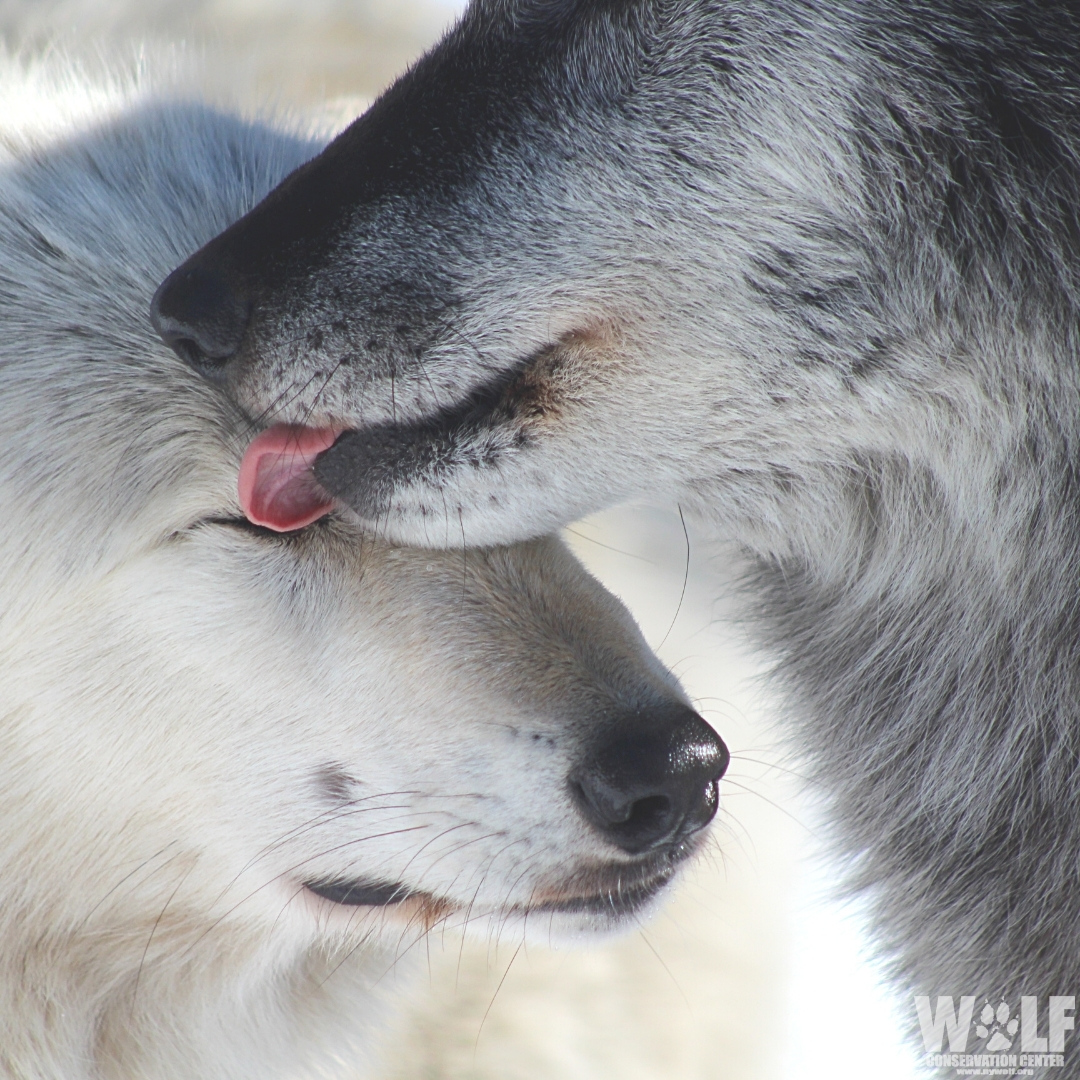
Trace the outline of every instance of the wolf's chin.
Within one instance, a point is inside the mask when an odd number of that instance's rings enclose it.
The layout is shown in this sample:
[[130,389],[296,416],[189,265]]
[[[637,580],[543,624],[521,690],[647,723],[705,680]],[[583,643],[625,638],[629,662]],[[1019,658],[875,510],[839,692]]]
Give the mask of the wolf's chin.
[[674,869],[648,881],[621,888],[610,888],[596,893],[580,895],[568,895],[514,908],[514,912],[520,914],[546,913],[578,914],[604,916],[614,921],[637,914],[656,900],[676,876]]

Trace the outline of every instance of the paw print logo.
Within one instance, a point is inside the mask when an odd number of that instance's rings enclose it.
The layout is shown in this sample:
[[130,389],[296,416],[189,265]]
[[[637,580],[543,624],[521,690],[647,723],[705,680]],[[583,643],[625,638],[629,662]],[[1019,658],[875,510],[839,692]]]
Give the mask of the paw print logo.
[[975,1029],[978,1037],[987,1041],[985,1048],[987,1052],[998,1052],[1010,1049],[1019,1026],[1019,1019],[1010,1016],[1010,1007],[1003,999],[996,1009],[987,1001],[982,1009]]

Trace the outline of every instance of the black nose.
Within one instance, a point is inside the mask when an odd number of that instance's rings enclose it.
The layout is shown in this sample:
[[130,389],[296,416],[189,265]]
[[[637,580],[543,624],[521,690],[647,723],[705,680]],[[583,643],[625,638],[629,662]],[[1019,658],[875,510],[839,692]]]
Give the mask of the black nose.
[[208,378],[220,378],[227,363],[239,350],[249,319],[249,307],[221,272],[202,266],[195,255],[162,281],[151,302],[151,321],[161,337],[186,363]]
[[675,702],[661,707],[629,713],[612,724],[586,757],[585,765],[570,776],[570,788],[582,813],[606,838],[627,852],[637,854],[684,839],[710,822],[718,810],[718,782],[731,759],[725,744],[707,723],[688,707]]

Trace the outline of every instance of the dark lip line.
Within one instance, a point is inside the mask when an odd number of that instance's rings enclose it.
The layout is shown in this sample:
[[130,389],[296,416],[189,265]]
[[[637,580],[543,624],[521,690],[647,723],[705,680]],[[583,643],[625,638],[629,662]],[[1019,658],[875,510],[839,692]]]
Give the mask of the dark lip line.
[[[527,915],[531,913],[588,913],[620,916],[632,914],[657,895],[702,848],[708,830],[702,830],[669,849],[659,852],[641,862],[625,864],[617,869],[609,865],[602,870],[584,869],[565,881],[561,889],[546,890],[551,899],[541,899],[500,909],[504,913]],[[302,882],[306,889],[322,898],[344,906],[392,906],[411,900],[436,905],[448,911],[461,906],[452,901],[402,883],[333,877]],[[614,868],[615,880],[610,880]]]
[[427,897],[427,894],[417,892],[402,883],[370,882],[360,880],[334,879],[325,881],[305,882],[305,888],[323,898],[344,906],[392,906],[412,898]]
[[519,906],[512,909],[523,914],[540,913],[584,913],[622,916],[635,913],[646,903],[660,893],[662,889],[670,883],[676,872],[674,868],[667,872],[630,886],[611,889],[592,895],[576,896],[530,905]]
[[[511,906],[507,911],[525,915],[536,913],[584,913],[622,916],[633,913],[658,894],[674,878],[677,868],[673,866],[645,879],[590,894],[573,895],[548,901]],[[343,906],[388,907],[414,899],[438,903],[449,903],[428,893],[414,890],[402,883],[372,882],[360,880],[335,879],[323,881],[304,882],[305,888],[324,899]]]
[[264,539],[272,540],[291,537],[301,533],[303,529],[294,530],[287,532],[279,532],[253,523],[241,515],[237,516],[216,515],[202,518],[195,522],[193,527],[207,525],[228,527]]
[[[415,419],[402,422],[381,421],[361,427],[345,427],[333,445],[317,456],[313,468],[314,475],[324,489],[368,519],[381,516],[389,507],[393,492],[400,481],[420,475],[435,475],[454,455],[488,432],[516,425],[518,418],[510,391],[552,346],[550,342],[508,368],[492,373],[487,380],[473,387],[462,398]],[[474,446],[469,453],[480,456],[474,464],[489,464],[484,451]]]

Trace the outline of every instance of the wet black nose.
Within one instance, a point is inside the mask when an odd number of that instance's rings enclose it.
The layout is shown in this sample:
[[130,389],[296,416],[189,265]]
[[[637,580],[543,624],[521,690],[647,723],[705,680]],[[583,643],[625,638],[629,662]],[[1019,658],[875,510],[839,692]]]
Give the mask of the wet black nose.
[[224,367],[240,348],[249,318],[249,307],[222,273],[199,263],[197,256],[184,263],[163,281],[151,301],[151,321],[162,339],[189,365],[207,378],[217,379],[222,376]]
[[723,741],[700,716],[683,704],[675,703],[629,714],[612,724],[586,757],[584,765],[570,776],[570,789],[584,816],[609,840],[628,853],[639,854],[683,839],[710,822],[718,807],[718,782],[728,766],[730,755]]

